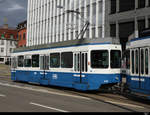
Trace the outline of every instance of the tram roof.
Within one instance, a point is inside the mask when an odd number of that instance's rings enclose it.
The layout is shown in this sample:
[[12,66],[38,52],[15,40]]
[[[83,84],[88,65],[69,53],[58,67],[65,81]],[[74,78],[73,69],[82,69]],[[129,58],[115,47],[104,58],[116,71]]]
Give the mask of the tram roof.
[[48,44],[39,45],[27,47],[23,47],[14,49],[14,52],[28,51],[32,50],[43,49],[53,48],[62,47],[77,46],[80,45],[78,46],[82,45],[86,45],[101,44],[121,44],[118,42],[120,41],[116,39],[111,37],[107,37],[109,38],[101,38],[87,39],[88,38],[80,39],[72,40],[60,42]]
[[127,48],[131,48],[142,47],[149,47],[150,45],[150,36],[146,36],[148,37],[135,38],[131,40],[127,43]]

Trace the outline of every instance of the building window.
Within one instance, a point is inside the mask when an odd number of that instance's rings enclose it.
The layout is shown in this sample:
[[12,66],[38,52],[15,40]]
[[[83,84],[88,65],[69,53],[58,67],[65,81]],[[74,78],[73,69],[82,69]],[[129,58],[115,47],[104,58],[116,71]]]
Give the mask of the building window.
[[86,33],[86,37],[89,38],[89,29],[87,29]]
[[95,38],[96,36],[96,32],[95,28],[92,28],[92,38]]
[[13,43],[11,40],[10,43],[11,47]]
[[1,53],[5,52],[4,51],[4,48],[1,48]]
[[4,40],[1,40],[1,45],[4,45]]
[[135,8],[135,0],[120,0],[119,2],[119,6],[120,12],[129,11],[130,10],[134,10]]
[[4,62],[4,58],[0,58],[0,62]]
[[3,35],[2,33],[1,38],[4,39],[5,37],[4,33]]
[[87,19],[89,19],[90,15],[90,5],[88,5],[87,8]]
[[99,27],[98,30],[98,37],[101,38],[102,38],[102,27]]
[[145,29],[145,20],[138,20],[138,30],[140,31],[144,29]]
[[14,36],[12,35],[10,35],[10,39],[14,39]]
[[99,1],[98,6],[99,7],[98,10],[99,14],[98,12],[99,15],[98,16],[99,19],[98,20],[98,26],[102,26],[102,1]]
[[148,1],[149,3],[149,7],[150,5],[150,0]]
[[23,40],[27,39],[26,38],[26,33],[23,33]]
[[91,10],[93,10],[92,14],[93,18],[92,16],[92,23],[94,27],[96,24],[96,3],[93,4],[93,9]]
[[21,36],[20,34],[19,40],[21,40]]
[[14,52],[13,51],[12,47],[11,49],[10,47],[10,53]]
[[111,24],[110,27],[110,36],[112,37],[116,37],[116,24]]
[[112,14],[116,13],[116,0],[111,0],[111,9],[110,13]]
[[138,8],[144,8],[145,6],[145,0],[138,0]]

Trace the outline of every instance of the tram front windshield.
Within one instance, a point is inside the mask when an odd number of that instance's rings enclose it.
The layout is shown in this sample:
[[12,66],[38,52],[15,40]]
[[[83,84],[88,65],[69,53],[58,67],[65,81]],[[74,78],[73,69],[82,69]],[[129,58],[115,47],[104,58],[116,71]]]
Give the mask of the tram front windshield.
[[117,50],[111,50],[111,68],[121,68],[121,51]]
[[109,59],[109,51],[107,50],[95,50],[91,51],[91,67],[94,69],[105,69],[109,68],[109,61],[110,63],[110,68],[116,69],[117,68],[121,68],[121,51],[119,50],[111,50],[110,53],[110,62]]
[[91,52],[91,67],[96,69],[101,68],[101,69],[105,69],[109,67],[109,54],[107,50],[95,50]]

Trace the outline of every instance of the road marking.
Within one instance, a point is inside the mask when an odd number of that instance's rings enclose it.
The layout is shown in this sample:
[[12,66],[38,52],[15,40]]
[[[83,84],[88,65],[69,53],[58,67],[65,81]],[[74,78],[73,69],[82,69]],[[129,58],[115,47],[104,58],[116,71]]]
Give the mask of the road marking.
[[46,106],[44,105],[39,104],[31,102],[30,104],[33,105],[45,108],[57,111],[62,112],[70,112],[68,111],[67,111],[55,108]]
[[6,95],[0,94],[0,97],[6,97]]
[[144,108],[144,107],[136,105],[124,103],[116,102],[110,101],[106,101],[105,99],[105,103],[106,102],[114,104],[117,104],[126,106],[133,107],[138,108],[136,107],[140,108]]
[[54,92],[43,89],[34,89],[31,87],[24,87],[16,85],[12,85],[7,83],[2,83],[0,82],[1,87],[2,86],[6,86],[16,88],[24,89],[32,91],[40,92],[47,93],[55,95],[65,96],[70,97],[82,99],[91,100],[91,99],[86,97],[73,95],[61,93]]

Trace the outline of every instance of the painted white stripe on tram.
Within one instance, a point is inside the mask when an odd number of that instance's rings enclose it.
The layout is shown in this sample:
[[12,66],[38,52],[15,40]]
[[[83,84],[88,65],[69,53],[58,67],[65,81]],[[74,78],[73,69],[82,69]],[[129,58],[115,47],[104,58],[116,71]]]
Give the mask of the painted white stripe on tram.
[[6,97],[6,95],[0,94],[0,97]]
[[31,87],[24,87],[16,85],[12,85],[7,83],[2,83],[0,82],[1,87],[2,86],[13,87],[13,88],[26,89],[27,90],[40,92],[47,93],[55,95],[65,96],[70,97],[82,99],[91,100],[90,98],[79,96],[67,94],[54,92],[43,89],[34,89]]
[[111,101],[106,101],[106,100],[104,101],[109,103],[121,105],[132,107],[138,108],[142,108],[143,109],[145,107],[136,105],[131,104],[123,103]]
[[68,111],[67,111],[55,108],[43,105],[31,102],[30,104],[33,105],[45,108],[57,111],[62,112],[70,112]]

